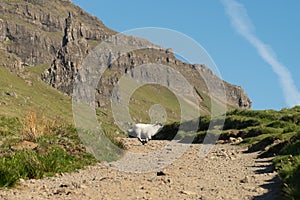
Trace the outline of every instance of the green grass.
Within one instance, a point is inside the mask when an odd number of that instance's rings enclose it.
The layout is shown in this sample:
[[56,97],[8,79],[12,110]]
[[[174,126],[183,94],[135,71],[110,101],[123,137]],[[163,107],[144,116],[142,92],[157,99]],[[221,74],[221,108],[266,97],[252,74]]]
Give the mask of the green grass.
[[27,179],[37,179],[49,176],[53,176],[54,174],[59,173],[70,172],[83,167],[87,165],[91,165],[95,162],[92,156],[87,154],[83,156],[79,157],[68,153],[62,148],[58,147],[52,147],[47,154],[40,154],[37,152],[32,150],[28,150],[15,153],[15,155],[8,157],[4,157],[0,158],[0,187],[11,187],[15,185],[20,178]]
[[279,175],[284,184],[283,187],[283,196],[287,199],[296,200],[300,198],[300,185],[299,181],[300,173],[300,155],[294,156],[288,155],[284,155],[286,156],[280,156],[276,157],[273,161],[277,171],[279,172]]
[[[158,104],[164,107],[166,112],[166,116],[163,116],[166,118],[166,122],[180,121],[180,113],[181,115],[180,105],[176,97],[171,91],[164,87],[157,85],[153,85],[149,84],[141,87],[136,90],[131,97],[129,105],[130,112],[132,119],[136,119],[136,123],[140,122],[147,123],[151,123],[150,114],[149,112],[152,105]],[[162,111],[161,114],[165,114]]]
[[27,125],[22,123],[16,118],[0,117],[1,130],[0,131],[2,136],[1,139],[2,143],[0,146],[0,188],[14,186],[20,178],[27,179],[36,179],[54,175],[58,173],[70,172],[84,167],[85,166],[94,164],[96,160],[85,148],[82,144],[74,127],[58,123],[54,124],[41,135],[36,138],[35,141],[38,146],[33,149],[27,149],[25,148],[18,150],[11,148],[23,140],[22,126],[26,126]]
[[0,134],[1,138],[7,136],[17,133],[21,128],[21,124],[18,118],[9,118],[2,116],[0,116]]
[[27,68],[23,75],[26,78],[24,79],[9,72],[1,66],[0,71],[1,76],[0,83],[0,113],[2,116],[17,117],[24,118],[26,114],[31,111],[35,111],[39,112],[44,113],[44,115],[52,119],[62,118],[65,121],[71,123],[72,121],[71,98],[61,93],[44,83],[39,79],[41,71],[42,71],[46,68],[45,64],[40,66]]

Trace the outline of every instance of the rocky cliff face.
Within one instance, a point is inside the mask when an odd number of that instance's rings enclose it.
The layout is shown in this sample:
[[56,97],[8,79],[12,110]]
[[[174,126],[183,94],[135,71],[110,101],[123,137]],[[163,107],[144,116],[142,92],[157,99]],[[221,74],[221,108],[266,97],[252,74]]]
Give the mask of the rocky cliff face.
[[[24,0],[14,1],[4,0],[0,2],[0,50],[5,54],[5,58],[11,57],[11,54],[19,58],[19,62],[18,67],[8,64],[11,62],[6,62],[7,68],[11,69],[22,70],[22,66],[32,66],[42,64],[48,64],[52,63],[61,47],[66,45],[62,41],[66,27],[66,19],[69,13],[74,13],[77,20],[77,33],[73,32],[74,40],[78,38],[74,36],[77,34],[91,43],[95,40],[97,41],[109,34],[115,33],[114,32],[105,27],[102,23],[94,17],[89,15],[79,8],[70,3],[69,1],[55,0],[48,1],[44,0]],[[89,26],[85,28],[84,24],[88,24]]]
[[[103,40],[111,41],[112,43],[121,40],[115,38],[116,33],[103,25],[101,21],[85,12],[68,1],[56,0],[49,1],[35,0],[23,0],[15,1],[3,0],[0,4],[0,50],[1,58],[0,65],[5,67],[14,72],[19,73],[28,65],[33,66],[41,64],[49,64],[49,69],[42,74],[42,80],[66,94],[71,95],[73,91],[73,85],[75,81],[81,78],[79,72],[82,68],[82,63],[88,54]],[[110,60],[108,72],[100,80],[96,88],[96,99],[97,105],[102,106],[107,105],[111,96],[112,89],[118,82],[120,76],[124,74],[129,74],[137,66],[147,63],[157,63],[169,66],[177,70],[184,75],[189,82],[193,84],[195,90],[204,103],[204,98],[210,98],[211,95],[208,90],[204,77],[210,80],[220,80],[208,68],[203,65],[193,65],[185,63],[177,59],[171,50],[167,50],[152,44],[145,40],[131,37],[125,37],[128,39],[128,45],[140,45],[147,48],[127,53],[116,58],[109,58]],[[223,82],[227,96],[227,104],[230,107],[239,107],[245,109],[251,109],[251,102],[241,87],[240,87]],[[216,91],[212,97],[219,101],[225,101],[218,96],[218,88],[212,88]],[[96,68],[90,72],[91,74],[100,73]],[[99,55],[103,60],[108,59],[107,55]],[[199,76],[197,70],[203,73]],[[166,80],[171,83],[173,80]]]

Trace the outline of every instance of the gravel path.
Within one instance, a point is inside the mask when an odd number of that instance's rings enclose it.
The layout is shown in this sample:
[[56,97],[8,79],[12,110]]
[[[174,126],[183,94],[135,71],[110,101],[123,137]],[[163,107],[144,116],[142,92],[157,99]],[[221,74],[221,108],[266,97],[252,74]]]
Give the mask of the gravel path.
[[[62,174],[55,177],[38,180],[20,180],[20,185],[13,189],[7,190],[0,190],[0,199],[8,200],[47,199],[116,199],[196,199],[218,200],[219,199],[237,200],[248,199],[278,199],[279,191],[279,183],[276,172],[272,172],[271,163],[271,159],[256,159],[257,153],[245,154],[243,148],[227,144],[220,145],[216,145],[211,152],[204,158],[199,158],[199,152],[202,145],[181,145],[188,150],[180,157],[176,154],[173,163],[164,156],[161,158],[156,158],[154,153],[153,160],[146,160],[150,163],[154,163],[152,170],[147,169],[147,173],[134,173],[128,171],[133,171],[137,165],[132,156],[136,156],[136,153],[147,153],[148,155],[166,146],[161,155],[170,154],[180,147],[168,146],[171,143],[167,141],[151,141],[144,146],[135,139],[124,139],[125,146],[127,147],[129,155],[117,162],[111,163],[101,163],[70,174]],[[125,165],[126,171],[116,170]],[[139,154],[141,160],[147,154]]]

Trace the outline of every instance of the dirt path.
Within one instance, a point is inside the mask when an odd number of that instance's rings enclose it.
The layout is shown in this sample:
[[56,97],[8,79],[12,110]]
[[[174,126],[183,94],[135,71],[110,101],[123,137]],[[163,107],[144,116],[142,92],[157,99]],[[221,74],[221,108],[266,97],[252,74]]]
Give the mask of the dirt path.
[[[199,158],[199,151],[201,145],[184,146],[188,148],[184,155],[177,159],[173,163],[162,169],[158,168],[146,173],[136,173],[120,171],[115,169],[121,161],[109,164],[111,167],[101,163],[70,174],[63,174],[56,177],[37,180],[21,181],[19,188],[7,190],[0,190],[0,199],[6,199],[10,200],[20,199],[24,200],[31,199],[76,199],[80,200],[89,199],[200,199],[213,200],[221,199],[236,200],[249,199],[278,199],[279,192],[278,188],[279,186],[277,174],[272,172],[270,159],[256,159],[257,153],[248,154],[242,153],[245,149],[227,144],[225,145],[216,145],[211,153],[205,158]],[[143,147],[136,139],[126,139],[125,144],[130,152],[136,153],[141,152],[153,152],[170,142],[165,141],[151,141]],[[149,162],[166,164],[165,159],[161,159],[153,158],[153,161],[147,160]],[[126,160],[122,165],[127,162],[126,169],[137,165],[132,161]],[[167,151],[172,152],[176,150],[168,147]]]

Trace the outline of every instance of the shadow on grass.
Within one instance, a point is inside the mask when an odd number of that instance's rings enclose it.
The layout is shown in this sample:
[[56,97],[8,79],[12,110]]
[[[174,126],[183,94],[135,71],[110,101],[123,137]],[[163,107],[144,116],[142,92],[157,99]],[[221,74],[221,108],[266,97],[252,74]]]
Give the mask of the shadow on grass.
[[254,197],[253,199],[256,200],[282,200],[283,198],[281,194],[281,183],[278,175],[273,178],[267,181],[269,182],[267,183],[259,186],[261,187],[268,190],[268,192],[259,196]]
[[[278,175],[276,175],[276,176],[268,180],[267,183],[260,185],[260,187],[267,190],[268,192],[258,196],[256,196],[252,199],[257,200],[279,200],[283,199],[282,195],[281,194],[281,189],[282,185],[280,179]],[[265,160],[258,160],[255,162],[259,165],[255,166],[254,167],[260,168],[255,171],[256,174],[263,175],[274,172],[274,167],[272,164],[272,159],[269,159]]]

